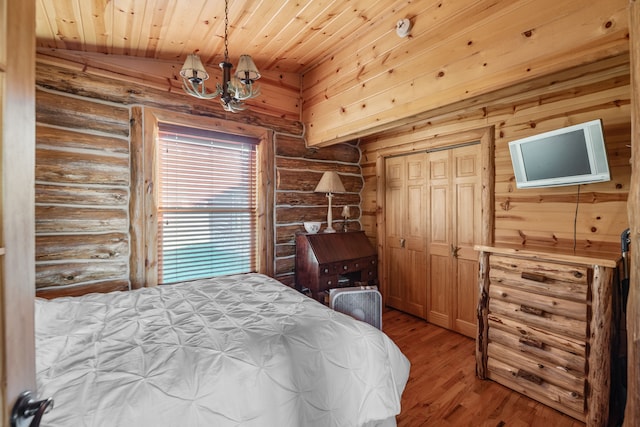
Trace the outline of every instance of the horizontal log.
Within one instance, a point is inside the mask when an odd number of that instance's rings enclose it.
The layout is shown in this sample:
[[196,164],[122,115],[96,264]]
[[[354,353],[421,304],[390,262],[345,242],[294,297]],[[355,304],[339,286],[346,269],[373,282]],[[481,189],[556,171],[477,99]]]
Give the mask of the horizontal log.
[[128,232],[128,218],[126,209],[77,208],[54,206],[36,206],[36,234],[50,233],[97,232]]
[[[293,171],[282,169],[277,171],[277,190],[284,191],[288,190],[303,191],[313,191],[316,187],[322,176],[322,172],[310,172],[302,173],[299,171]],[[345,175],[340,175],[340,178],[347,192],[359,193],[361,190],[364,184],[361,176]],[[329,164],[327,167],[332,168]]]
[[36,297],[50,299],[68,296],[79,296],[91,293],[105,293],[117,291],[129,291],[130,287],[129,282],[125,280],[113,280],[111,281],[107,281],[83,285],[79,285],[64,287],[56,287],[40,289],[36,289]]
[[117,80],[63,67],[36,62],[36,84],[42,87],[87,98],[107,101],[124,105],[141,105],[198,116],[223,119],[257,126],[273,130],[277,132],[302,136],[303,128],[300,122],[287,120],[274,116],[257,113],[249,109],[236,113],[227,113],[220,107],[219,102],[197,99],[181,92],[170,92],[161,90],[124,80]]
[[42,181],[60,183],[96,184],[107,184],[128,186],[130,177],[129,158],[121,157],[73,152],[44,149],[36,149],[36,181]]
[[[307,171],[317,171],[324,172],[327,168],[327,162],[316,161],[298,158],[276,157],[275,162],[276,168],[281,169],[297,170],[301,173],[305,173]],[[361,168],[356,164],[331,163],[331,169],[339,173],[354,174],[361,175]]]
[[36,289],[57,286],[65,286],[69,285],[82,284],[86,282],[122,280],[128,280],[128,264],[126,261],[108,262],[101,262],[94,261],[85,263],[79,262],[60,264],[36,264]]
[[276,225],[275,230],[276,237],[275,244],[295,244],[295,238],[296,234],[301,233],[305,233],[304,227],[300,224],[292,225]]
[[295,266],[295,257],[288,257],[286,258],[277,258],[275,262],[276,266],[275,269],[276,275],[282,275],[282,274],[294,272]]
[[36,119],[37,123],[54,125],[67,128],[97,131],[109,134],[127,136],[129,135],[129,109],[83,99],[37,90],[36,95]]
[[290,273],[285,273],[287,274],[277,274],[275,278],[282,283],[290,287],[294,287],[294,282],[295,284],[294,278],[295,278],[294,274]]
[[111,233],[107,234],[56,235],[50,236],[36,236],[36,262],[70,260],[93,260],[126,259],[129,254],[129,246],[128,235],[124,233]]
[[[276,205],[303,206],[327,206],[328,202],[326,194],[322,193],[308,192],[284,191],[280,191],[276,193]],[[355,193],[340,193],[334,195],[332,199],[332,206],[341,206],[348,205],[352,207],[360,205],[360,195]],[[353,213],[350,217],[356,217]]]
[[277,244],[275,250],[275,254],[276,258],[280,258],[287,257],[294,255],[295,255],[296,248],[295,245],[291,244]]
[[72,149],[95,150],[101,153],[111,153],[129,154],[129,141],[125,138],[112,137],[87,133],[68,129],[53,128],[48,126],[38,125],[36,128],[36,147],[39,148],[46,146],[60,148]]
[[35,189],[35,201],[39,204],[68,204],[83,205],[106,206],[110,205],[117,206],[127,206],[129,196],[127,190],[123,188],[104,188],[92,187],[64,186],[40,184],[36,184]]
[[321,148],[313,147],[307,147],[302,139],[288,136],[276,135],[275,144],[275,152],[276,156],[311,159],[314,160],[326,160],[333,161],[337,160],[347,163],[358,163],[360,159],[360,151],[356,143],[343,143]]
[[[281,207],[276,207],[276,223],[280,224],[301,223],[305,221],[318,221],[326,223],[328,207],[303,207],[299,206],[293,207]],[[332,209],[332,218],[335,224],[344,220],[341,216],[342,206],[334,206]],[[352,218],[357,218],[360,216],[360,212],[357,206],[350,208],[350,214]]]

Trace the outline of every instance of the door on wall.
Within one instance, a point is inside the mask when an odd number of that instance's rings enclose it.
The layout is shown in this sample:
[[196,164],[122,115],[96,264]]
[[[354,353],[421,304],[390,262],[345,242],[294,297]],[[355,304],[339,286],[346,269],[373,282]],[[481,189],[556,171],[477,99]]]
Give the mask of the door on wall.
[[428,231],[427,244],[428,259],[427,276],[428,301],[427,320],[432,323],[461,333],[474,338],[476,334],[477,277],[478,265],[477,253],[473,249],[474,245],[480,243],[481,219],[481,152],[479,142],[449,148],[429,154],[427,167],[429,176],[427,190]]
[[385,246],[384,257],[386,305],[425,319],[432,323],[472,337],[476,336],[477,273],[478,263],[474,245],[481,243],[481,147],[479,141],[411,154],[385,158]]
[[426,247],[426,153],[422,153],[386,158],[385,163],[386,190],[385,194],[386,234],[385,238],[386,246],[385,253],[386,303],[390,306],[422,318],[426,318],[426,277],[424,268],[427,260]]
[[0,288],[0,373],[2,380],[0,387],[0,426],[8,425],[12,407],[22,392],[28,390],[35,392],[34,306],[35,280],[34,192],[35,124],[35,2],[27,1],[0,0],[0,85],[0,183],[3,190],[0,195]]

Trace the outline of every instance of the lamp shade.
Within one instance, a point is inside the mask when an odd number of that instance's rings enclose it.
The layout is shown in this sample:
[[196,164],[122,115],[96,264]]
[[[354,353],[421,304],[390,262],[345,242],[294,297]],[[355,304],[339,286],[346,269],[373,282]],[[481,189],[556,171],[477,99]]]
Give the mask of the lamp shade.
[[209,76],[200,59],[198,55],[194,54],[189,54],[180,72],[181,77],[191,80],[194,79],[201,81],[206,80],[210,77]]
[[322,193],[344,193],[345,189],[341,181],[339,176],[336,172],[332,171],[326,171],[322,176],[314,191]]
[[238,64],[236,68],[235,76],[246,84],[250,81],[252,82],[262,77],[250,55],[245,54],[240,56]]

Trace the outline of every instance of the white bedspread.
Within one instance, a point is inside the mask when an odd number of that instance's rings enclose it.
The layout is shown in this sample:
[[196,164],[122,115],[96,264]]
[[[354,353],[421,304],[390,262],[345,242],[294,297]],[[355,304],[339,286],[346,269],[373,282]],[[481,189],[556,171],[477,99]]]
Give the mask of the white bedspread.
[[37,395],[54,398],[55,408],[43,417],[42,427],[206,426],[311,427],[378,425],[375,420],[393,421],[400,410],[400,398],[409,374],[409,362],[390,339],[375,328],[331,310],[270,278],[257,274],[248,274],[138,290],[36,301]]

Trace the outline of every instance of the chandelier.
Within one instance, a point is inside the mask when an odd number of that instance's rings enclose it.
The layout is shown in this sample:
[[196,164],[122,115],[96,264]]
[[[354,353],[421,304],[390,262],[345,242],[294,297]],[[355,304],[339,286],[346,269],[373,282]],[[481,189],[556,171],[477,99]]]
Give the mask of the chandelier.
[[254,83],[261,76],[250,55],[241,55],[235,72],[232,78],[231,71],[233,65],[229,62],[228,53],[228,0],[225,0],[225,6],[224,61],[218,64],[223,71],[222,83],[217,83],[215,92],[208,92],[204,82],[210,77],[197,54],[189,54],[180,72],[183,82],[183,90],[189,95],[203,99],[212,99],[219,96],[224,110],[231,112],[245,110],[244,101],[256,97],[260,94],[260,90]]

